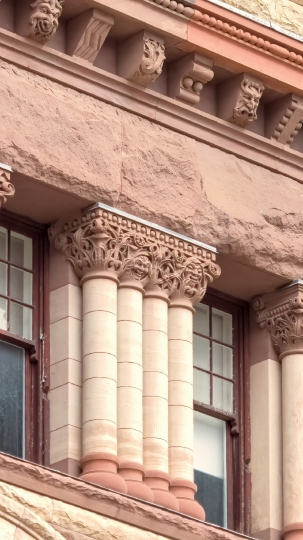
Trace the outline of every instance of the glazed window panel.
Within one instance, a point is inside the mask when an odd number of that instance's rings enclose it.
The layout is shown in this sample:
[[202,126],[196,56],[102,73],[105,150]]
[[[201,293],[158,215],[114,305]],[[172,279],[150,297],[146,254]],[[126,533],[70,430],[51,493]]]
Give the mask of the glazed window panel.
[[44,335],[48,322],[48,303],[45,288],[45,263],[47,259],[45,227],[14,215],[4,209],[0,216],[0,389],[0,451],[35,462],[47,464],[47,448],[44,444],[43,434],[47,432],[47,421],[45,403],[45,395],[40,391],[43,386],[42,373],[47,373],[46,380],[49,380],[48,371],[48,342],[44,340],[42,345],[40,337]]
[[199,402],[212,406],[228,413],[233,413],[233,387],[234,383],[233,362],[233,330],[232,315],[215,308],[201,304],[194,315],[193,358],[194,371],[193,375],[194,383],[194,399]]
[[244,302],[210,290],[205,296],[202,303],[195,307],[193,326],[193,346],[194,430],[194,480],[197,486],[196,500],[205,508],[207,522],[226,527],[242,533],[246,528],[245,515],[245,504],[247,493],[245,486],[245,471],[243,465],[243,449],[247,434],[245,420],[245,407],[249,396],[245,392],[246,384],[244,378],[249,372],[248,361],[245,352],[248,321],[248,305]]
[[0,260],[0,292],[0,328],[23,338],[30,340],[32,339],[33,303],[33,243],[32,238],[0,226]]

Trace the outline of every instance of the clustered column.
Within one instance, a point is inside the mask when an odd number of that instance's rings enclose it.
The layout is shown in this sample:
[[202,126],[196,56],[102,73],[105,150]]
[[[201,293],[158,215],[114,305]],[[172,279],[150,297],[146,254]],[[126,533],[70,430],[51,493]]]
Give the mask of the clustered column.
[[303,329],[303,283],[299,280],[287,286],[256,301],[255,306],[258,311],[257,320],[262,327],[267,327],[270,332],[276,350],[282,363],[282,421],[283,451],[283,507],[284,521],[283,536],[284,540],[299,540],[303,535]]
[[98,204],[83,213],[82,217],[66,224],[58,222],[50,229],[50,238],[73,265],[83,288],[83,374],[82,479],[203,519],[205,515],[203,509],[194,499],[196,487],[193,481],[193,398],[192,333],[193,305],[201,300],[209,283],[220,274],[213,252],[205,248],[200,248],[188,239],[181,241],[168,231],[164,234],[151,226],[144,226],[131,216],[118,214],[113,210]]

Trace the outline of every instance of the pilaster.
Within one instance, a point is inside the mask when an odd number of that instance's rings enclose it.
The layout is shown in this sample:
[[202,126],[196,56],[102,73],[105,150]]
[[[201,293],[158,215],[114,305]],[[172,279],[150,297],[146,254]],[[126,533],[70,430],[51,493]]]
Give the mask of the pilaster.
[[[194,500],[196,487],[193,482],[192,437],[191,429],[193,410],[192,385],[192,323],[193,305],[202,299],[210,282],[221,274],[216,261],[215,249],[99,203],[82,212],[82,216],[66,221],[57,222],[49,231],[50,239],[72,265],[83,289],[83,435],[82,478],[182,512],[198,518],[204,518],[204,511]],[[178,333],[185,323],[186,340],[179,339]],[[180,426],[175,433],[174,425]]]
[[300,279],[280,289],[255,300],[254,306],[257,311],[257,321],[262,328],[267,328],[270,333],[272,341],[282,363],[282,421],[283,429],[282,433],[283,441],[283,508],[284,524],[283,535],[285,540],[294,540],[301,537],[303,533],[303,448],[303,304],[303,283]]

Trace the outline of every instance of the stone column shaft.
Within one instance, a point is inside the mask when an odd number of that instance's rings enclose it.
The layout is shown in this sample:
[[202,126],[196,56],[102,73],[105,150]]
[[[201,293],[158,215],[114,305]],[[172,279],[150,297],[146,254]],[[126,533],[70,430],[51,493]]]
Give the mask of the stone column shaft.
[[282,363],[282,409],[283,465],[283,515],[284,521],[283,536],[284,540],[300,540],[303,536],[303,330],[303,283],[300,279],[281,289],[256,300],[254,306],[258,311],[257,320],[262,327],[267,327],[270,333],[276,350]]
[[193,481],[193,351],[193,314],[194,310],[190,302],[180,302],[173,300],[169,309],[168,328],[169,358],[169,471],[172,479],[170,491],[178,498],[180,512],[205,520],[204,509],[193,499],[197,489]]
[[128,494],[153,502],[153,494],[149,487],[142,482],[145,471],[143,465],[143,404],[142,400],[143,388],[142,329],[142,306],[143,288],[133,283],[122,283],[118,291],[118,318],[117,322],[118,336],[118,454],[120,461],[119,473],[126,481],[128,488]]
[[83,286],[83,437],[82,446],[83,456],[81,462],[83,470],[81,477],[85,480],[100,484],[118,491],[126,491],[123,480],[116,474],[118,465],[117,454],[117,337],[116,333],[117,321],[117,280],[101,276],[84,281]]
[[144,465],[147,470],[145,481],[154,492],[154,499],[157,504],[178,510],[178,502],[173,495],[169,492],[170,478],[168,474],[168,338],[167,334],[168,324],[168,299],[160,290],[158,293],[147,292],[143,302],[143,366],[144,372],[143,395],[143,414],[144,424],[143,439]]

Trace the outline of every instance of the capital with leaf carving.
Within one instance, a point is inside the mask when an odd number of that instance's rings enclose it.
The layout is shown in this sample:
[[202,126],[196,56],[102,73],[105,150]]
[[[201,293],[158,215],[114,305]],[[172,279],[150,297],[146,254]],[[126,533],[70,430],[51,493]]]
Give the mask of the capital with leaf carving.
[[0,164],[0,209],[7,201],[7,199],[13,197],[15,193],[15,188],[11,182],[10,181],[10,175],[12,171],[13,170],[9,167],[5,165]]
[[207,289],[207,285],[220,275],[220,269],[216,262],[215,249],[162,228],[101,204],[97,204],[83,212],[82,217],[68,222],[57,222],[49,229],[49,237],[57,249],[61,250],[73,266],[82,283],[87,279],[104,276],[110,277],[120,283],[134,284],[149,291],[154,290],[161,291],[167,298],[191,307],[202,299]]
[[277,290],[254,299],[253,306],[257,313],[257,321],[262,328],[267,328],[270,333],[273,343],[275,349],[279,355],[280,361],[284,357],[291,354],[303,354],[303,280],[297,280]]

